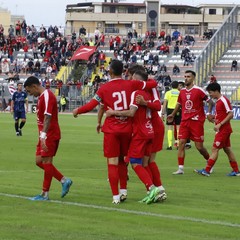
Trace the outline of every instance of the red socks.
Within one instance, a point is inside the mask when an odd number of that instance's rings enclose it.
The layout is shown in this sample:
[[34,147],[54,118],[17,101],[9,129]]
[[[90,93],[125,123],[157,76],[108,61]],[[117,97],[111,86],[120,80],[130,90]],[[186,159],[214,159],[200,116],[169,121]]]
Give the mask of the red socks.
[[184,158],[182,157],[178,157],[178,165],[184,165]]
[[108,177],[110,185],[112,191],[112,195],[117,195],[119,194],[118,187],[119,178],[118,165],[108,164]]
[[231,161],[229,162],[233,170],[233,171],[238,173],[239,172],[238,163],[235,161]]
[[148,191],[149,189],[153,184],[153,183],[150,176],[149,175],[146,169],[143,169],[145,168],[141,165],[137,165],[137,166],[133,168],[135,172],[139,178],[144,184],[146,187]]
[[43,192],[48,192],[50,188],[54,172],[54,169],[52,164],[50,163],[46,163],[48,164],[43,164],[44,170],[44,174],[43,187],[42,191],[43,189]]
[[127,189],[127,181],[128,175],[127,177],[128,171],[127,166],[125,162],[123,161],[119,161],[118,168],[119,177],[120,183],[120,189]]
[[152,175],[153,183],[155,186],[161,186],[162,184],[160,176],[160,172],[158,167],[156,163],[157,162],[151,162],[150,164],[149,162],[149,167],[151,171]]
[[210,159],[207,161],[207,165],[205,169],[207,173],[208,172],[209,173],[213,166],[214,166],[215,162],[213,159]]

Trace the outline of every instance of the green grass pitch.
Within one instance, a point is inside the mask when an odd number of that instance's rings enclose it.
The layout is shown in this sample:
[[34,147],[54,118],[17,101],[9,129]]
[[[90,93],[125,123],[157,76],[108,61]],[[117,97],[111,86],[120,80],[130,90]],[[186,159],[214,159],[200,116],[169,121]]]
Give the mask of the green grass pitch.
[[[41,240],[45,239],[52,240],[68,239],[73,240],[97,240],[101,239],[120,240],[146,240],[150,239],[177,240],[191,240],[214,239],[218,240],[235,239],[240,239],[240,216],[239,212],[240,188],[240,177],[229,177],[225,175],[231,171],[226,155],[221,151],[213,173],[209,178],[200,176],[193,172],[194,168],[200,169],[205,166],[205,162],[194,147],[186,151],[185,168],[185,174],[181,176],[175,176],[171,173],[177,169],[177,150],[167,151],[165,138],[164,150],[157,154],[157,163],[161,170],[161,177],[169,198],[164,203],[147,205],[139,202],[146,194],[146,190],[133,171],[129,168],[130,179],[128,185],[128,197],[127,201],[117,206],[113,205],[109,184],[107,180],[107,164],[102,152],[102,142],[103,134],[96,134],[96,127],[97,119],[95,115],[84,115],[74,119],[71,114],[58,115],[62,132],[62,138],[58,152],[54,162],[61,172],[73,180],[73,184],[68,195],[61,200],[61,184],[54,179],[50,192],[50,202],[37,202],[29,201],[28,198],[40,193],[43,176],[43,172],[35,166],[35,147],[37,140],[37,134],[36,115],[28,114],[27,123],[24,128],[22,137],[15,137],[14,122],[10,113],[0,113],[0,240]],[[240,121],[232,121],[234,132],[232,136],[232,148],[240,164],[239,140],[240,136]],[[213,124],[205,122],[205,145],[210,152],[214,136]]]

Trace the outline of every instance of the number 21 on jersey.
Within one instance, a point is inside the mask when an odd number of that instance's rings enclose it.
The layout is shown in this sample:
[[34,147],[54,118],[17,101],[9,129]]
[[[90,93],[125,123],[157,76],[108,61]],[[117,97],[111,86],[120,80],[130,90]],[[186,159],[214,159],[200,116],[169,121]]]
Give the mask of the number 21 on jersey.
[[114,97],[112,98],[116,98],[118,99],[114,102],[113,106],[114,104],[114,110],[124,110],[128,109],[127,101],[126,96],[126,92],[124,91],[120,91],[122,92],[113,92],[112,96]]

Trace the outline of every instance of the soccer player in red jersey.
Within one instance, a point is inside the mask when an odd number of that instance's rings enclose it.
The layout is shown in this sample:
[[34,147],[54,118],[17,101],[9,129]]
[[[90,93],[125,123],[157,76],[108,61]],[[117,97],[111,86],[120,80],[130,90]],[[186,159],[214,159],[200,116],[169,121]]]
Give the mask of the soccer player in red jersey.
[[[147,170],[153,181],[154,185],[158,187],[160,189],[160,193],[157,201],[162,201],[166,200],[167,196],[164,188],[162,185],[159,168],[158,167],[155,161],[157,153],[158,152],[162,150],[165,130],[164,124],[158,113],[161,109],[161,103],[159,98],[159,94],[156,88],[155,88],[151,90],[150,91],[151,97],[152,97],[151,101],[146,101],[143,96],[139,95],[136,98],[136,103],[144,106],[150,109],[151,109],[151,119],[154,131],[154,135],[151,152],[149,156],[144,156],[143,161],[143,167]],[[145,73],[143,73],[140,71],[136,71],[133,76],[133,79],[145,81],[148,80],[144,78]]]
[[30,200],[34,200],[43,201],[49,199],[49,193],[51,182],[53,177],[62,183],[62,190],[61,197],[63,197],[68,193],[70,188],[72,184],[72,180],[63,176],[56,168],[53,164],[53,158],[56,154],[61,136],[60,129],[58,122],[58,112],[57,101],[55,95],[49,90],[42,87],[37,77],[31,76],[25,81],[24,86],[25,90],[31,95],[38,97],[37,108],[37,121],[39,134],[39,138],[38,143],[36,149],[36,165],[44,170],[44,177],[43,184],[42,193],[30,199]]
[[[83,106],[73,110],[73,116],[76,118],[78,114],[82,114],[90,111],[96,107],[100,102],[104,107],[105,112],[109,108],[120,111],[129,109],[130,100],[132,92],[138,89],[148,88],[150,89],[156,87],[157,83],[153,80],[148,82],[134,81],[127,81],[122,79],[123,65],[121,61],[117,60],[113,60],[110,65],[109,72],[111,80],[99,88],[94,97],[90,102]],[[108,177],[113,197],[113,204],[120,204],[120,197],[118,184],[119,182],[119,173],[122,174],[118,169],[119,160],[119,156],[126,156],[127,154],[131,138],[132,130],[132,119],[128,117],[117,117],[113,116],[105,119],[104,123],[102,127],[102,131],[104,134],[104,155],[107,159],[108,163]],[[126,172],[126,180],[127,178],[127,170]]]
[[195,170],[196,172],[205,176],[210,176],[210,171],[214,165],[217,160],[219,150],[222,148],[228,157],[231,168],[232,166],[232,171],[227,176],[240,176],[240,174],[237,161],[231,148],[230,140],[230,136],[232,132],[232,128],[230,122],[233,117],[233,113],[231,104],[228,98],[227,98],[221,94],[221,87],[217,82],[213,82],[208,85],[206,89],[208,91],[211,98],[216,99],[215,112],[215,119],[212,115],[212,122],[215,123],[214,128],[215,133],[216,131],[215,137],[212,148],[212,152],[209,158],[205,169],[199,170]]
[[[204,102],[206,101],[208,104],[208,113],[212,111],[213,102],[212,101],[203,90],[203,89],[195,85],[194,84],[196,73],[191,70],[185,71],[185,88],[181,89],[179,95],[177,104],[173,112],[169,116],[168,114],[167,120],[171,122],[177,112],[181,109],[182,113],[182,117],[179,130],[179,134],[178,163],[179,169],[172,174],[184,174],[185,145],[188,139],[190,139],[194,142],[197,149],[204,158],[208,161],[209,155],[207,149],[203,146],[204,138],[204,124],[206,116],[204,110]],[[210,119],[208,114],[207,113],[207,118]]]
[[[141,95],[147,101],[151,101],[152,97],[150,93],[142,90],[138,90],[133,92],[131,96],[130,109],[122,111],[114,110],[110,108],[106,112],[106,117],[108,118],[113,116],[122,117],[133,117],[133,130],[131,142],[129,147],[128,156],[133,169],[139,178],[144,184],[149,192],[149,194],[142,200],[148,204],[156,201],[160,193],[160,189],[154,185],[151,177],[146,169],[142,166],[143,162],[142,160],[145,155],[150,156],[152,147],[152,143],[154,135],[153,127],[151,120],[151,110],[145,106],[140,105],[136,103],[136,96]],[[136,73],[134,75],[138,73],[141,77],[144,76],[144,80],[146,81],[148,77],[147,72],[134,72]],[[160,102],[159,107],[160,109]]]

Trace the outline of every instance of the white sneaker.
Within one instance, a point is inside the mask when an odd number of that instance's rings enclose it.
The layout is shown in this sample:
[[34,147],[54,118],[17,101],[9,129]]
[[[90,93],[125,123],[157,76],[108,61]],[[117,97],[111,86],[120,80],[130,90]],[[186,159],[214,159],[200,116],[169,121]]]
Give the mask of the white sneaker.
[[120,204],[120,200],[114,199],[113,199],[112,203],[115,204]]
[[115,204],[120,204],[120,196],[119,195],[115,195],[114,194],[112,203]]
[[162,202],[166,200],[167,199],[167,195],[165,191],[166,190],[161,190],[160,192],[155,198],[153,202],[155,203],[158,202]]
[[122,202],[126,200],[127,198],[127,189],[120,189],[119,194],[120,192],[120,202]]
[[179,169],[171,174],[175,175],[179,175],[184,174],[184,171],[181,169]]

